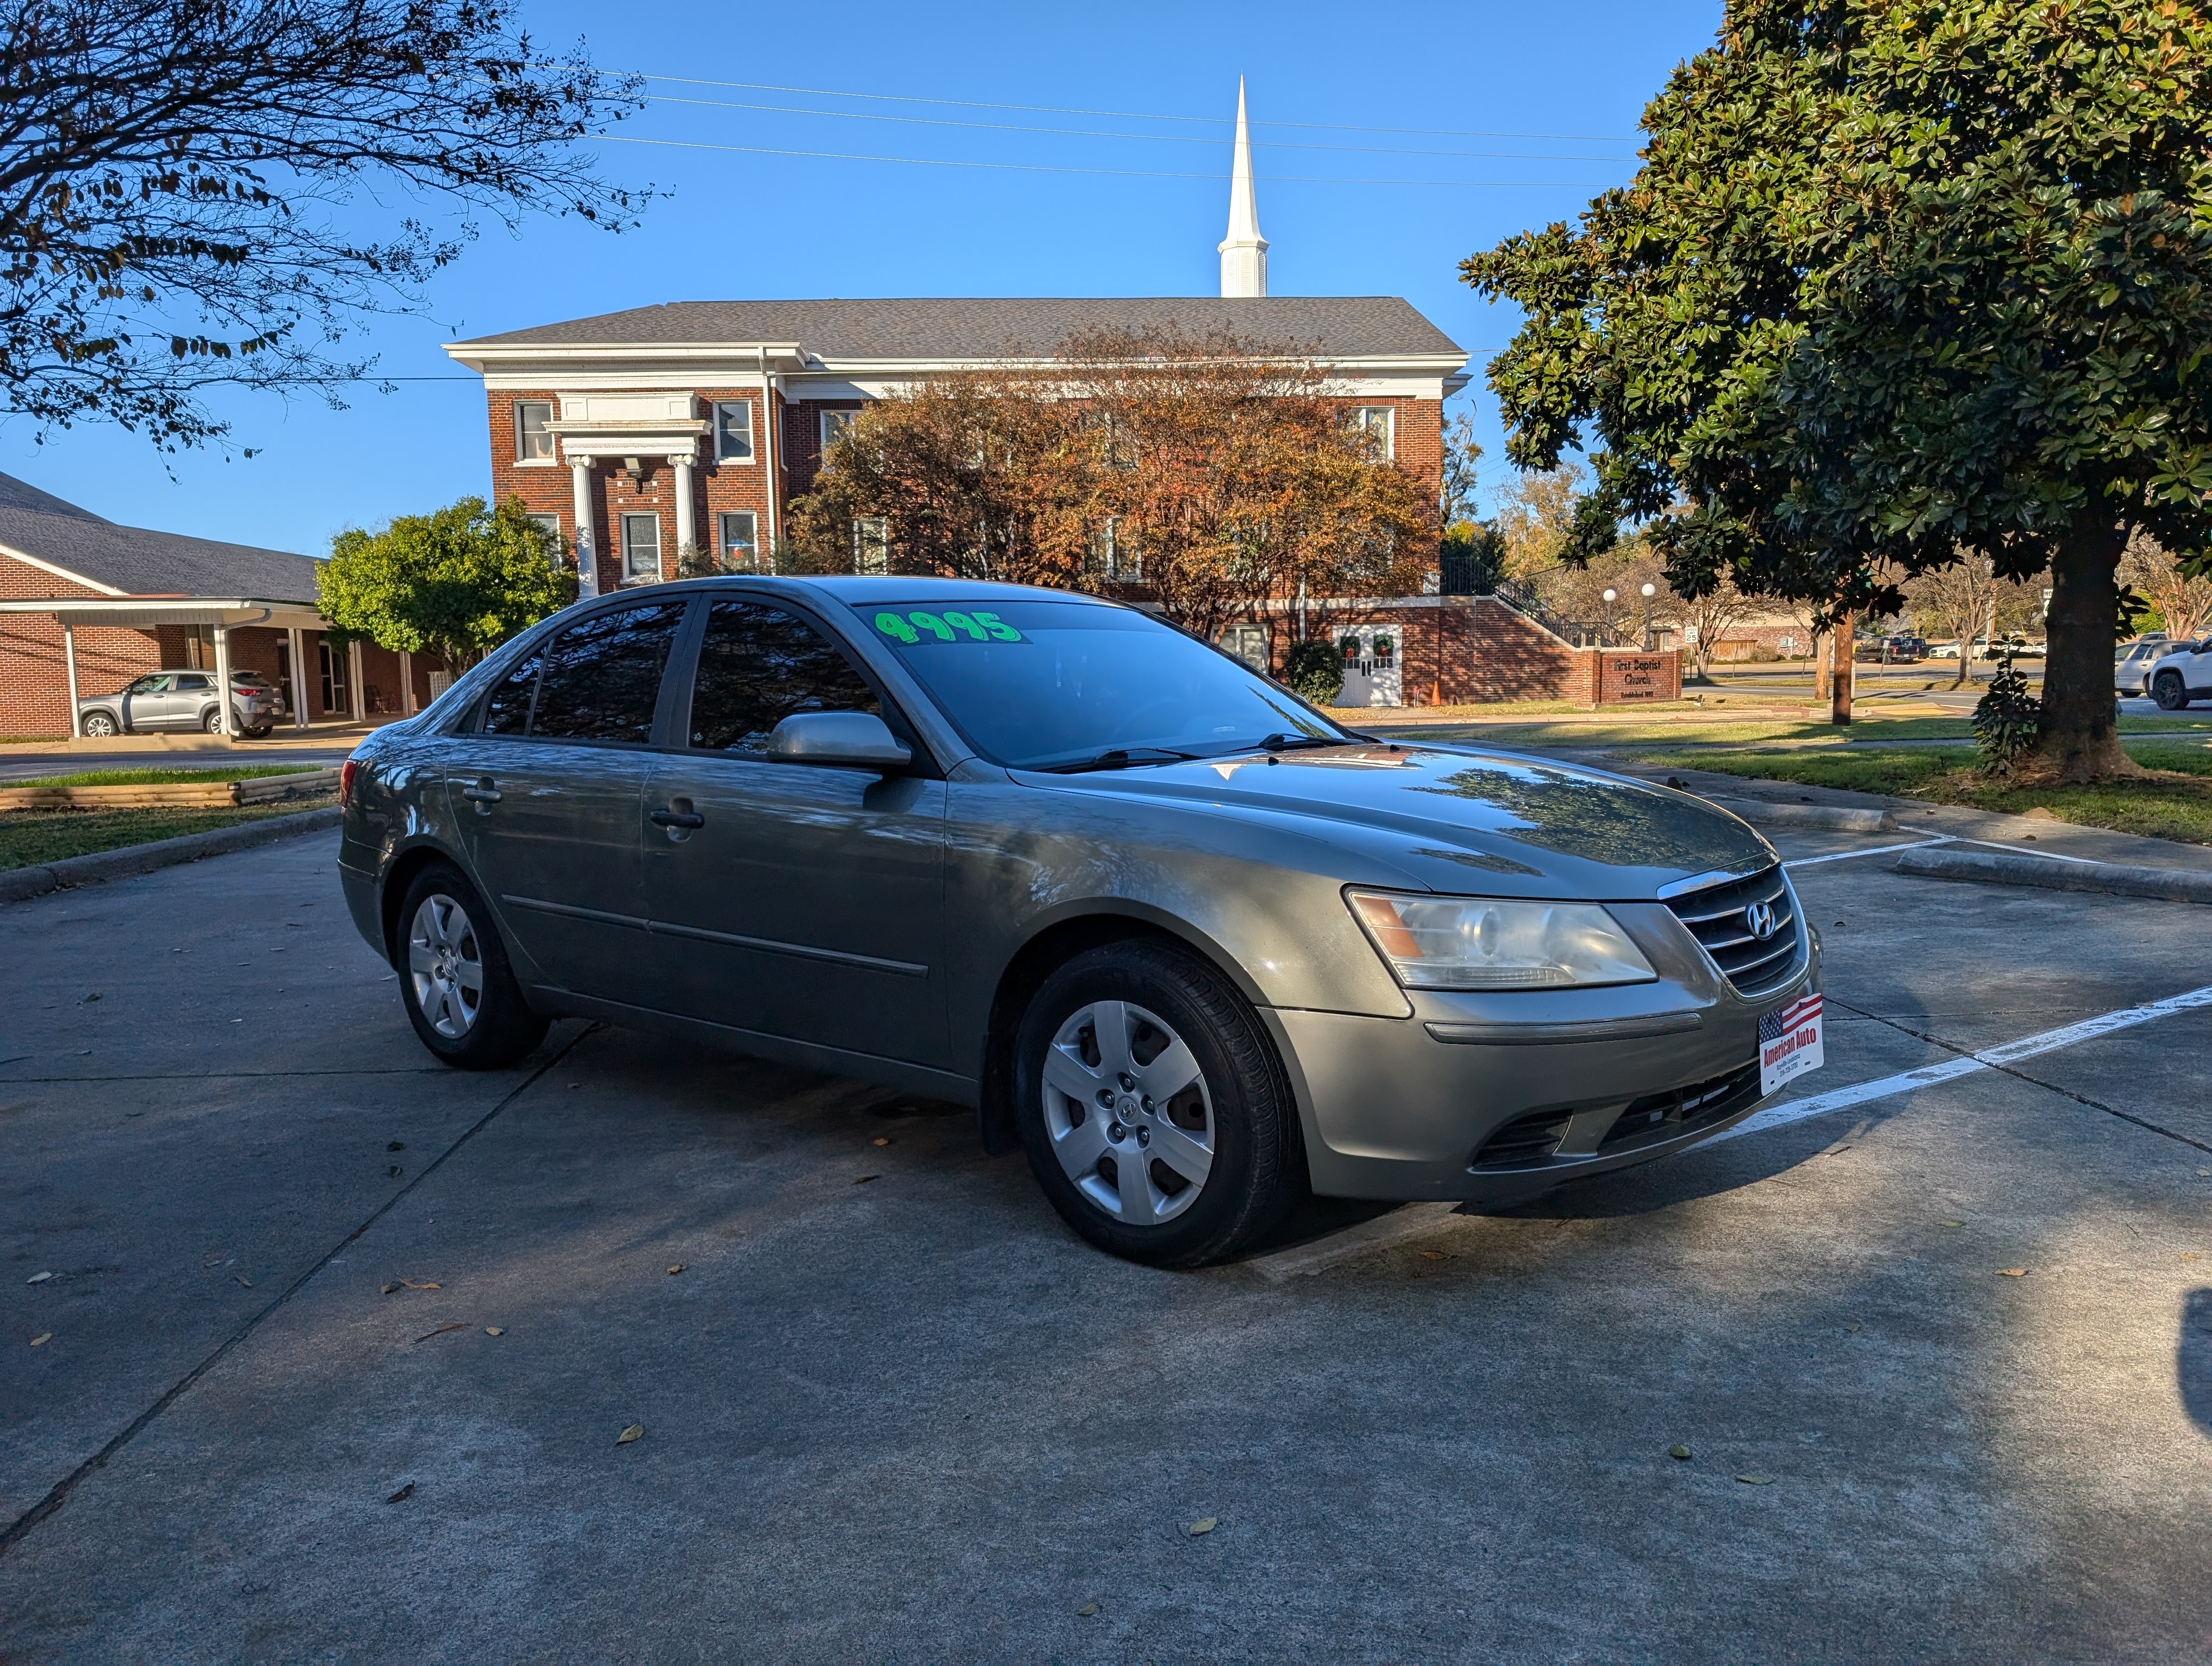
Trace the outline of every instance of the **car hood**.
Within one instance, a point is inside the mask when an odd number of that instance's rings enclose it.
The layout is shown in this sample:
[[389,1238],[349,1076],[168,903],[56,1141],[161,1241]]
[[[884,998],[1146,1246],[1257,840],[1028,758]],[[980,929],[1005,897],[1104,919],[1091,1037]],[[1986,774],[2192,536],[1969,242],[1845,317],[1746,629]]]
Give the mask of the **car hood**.
[[1442,893],[1646,901],[1668,883],[1713,872],[1747,873],[1778,860],[1765,839],[1735,817],[1693,795],[1621,776],[1512,753],[1464,747],[1365,743],[1067,776],[1024,775],[1028,781],[1091,795],[1164,801],[1292,828],[1399,869],[1415,883]]

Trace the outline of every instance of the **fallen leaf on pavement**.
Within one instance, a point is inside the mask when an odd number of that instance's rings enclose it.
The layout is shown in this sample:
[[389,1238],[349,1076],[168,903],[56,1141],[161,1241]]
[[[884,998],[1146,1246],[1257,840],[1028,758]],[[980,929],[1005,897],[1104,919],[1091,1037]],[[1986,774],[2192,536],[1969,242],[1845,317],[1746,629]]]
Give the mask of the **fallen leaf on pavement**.
[[1076,1611],[1079,1617],[1089,1617],[1096,1614],[1098,1611],[1099,1604],[1094,1602],[1085,1605]]
[[1863,1324],[1856,1322],[1845,1324],[1843,1328],[1846,1333],[1856,1333],[1863,1329]]
[[416,1290],[438,1290],[441,1288],[441,1285],[435,1282],[417,1282],[402,1279],[398,1282],[406,1288]]
[[2027,1269],[2023,1268],[1998,1269],[1999,1276],[2014,1277],[2022,1277],[2026,1275]]
[[467,1328],[464,1322],[452,1322],[441,1326],[416,1339],[417,1343],[429,1340],[437,1335]]
[[250,1289],[254,1287],[252,1281],[240,1274],[233,1274],[235,1280],[246,1287]]
[[88,1002],[97,1002],[103,999],[102,994],[99,992],[93,992],[84,996],[84,1000]]
[[679,1274],[685,1271],[688,1264],[683,1263],[678,1263],[668,1266],[667,1272],[669,1275],[675,1275]]
[[404,1500],[412,1495],[415,1490],[415,1484],[410,1481],[387,1498],[386,1504],[395,1504]]
[[627,1427],[617,1436],[616,1444],[619,1444],[633,1443],[641,1438],[645,1432],[643,1425],[633,1425]]
[[1201,1536],[1210,1533],[1218,1525],[1218,1517],[1206,1517],[1190,1523],[1186,1530],[1188,1536]]
[[1672,1458],[1680,1461],[1689,1461],[1693,1456],[1691,1449],[1685,1444],[1678,1444],[1668,1448],[1668,1455]]
[[42,1271],[29,1277],[26,1281],[27,1285],[35,1285],[50,1280],[55,1275],[50,1271]]
[[878,1136],[872,1140],[873,1145],[879,1147],[890,1146],[893,1142],[890,1138]]
[[855,1179],[853,1183],[857,1185],[868,1183],[879,1178],[881,1176],[871,1174],[860,1177]]
[[46,1333],[34,1337],[31,1341],[29,1345],[33,1347],[42,1346],[52,1339],[52,1333]]
[[392,1281],[382,1286],[380,1293],[387,1295],[395,1292],[404,1286],[401,1281]]
[[493,1326],[485,1328],[485,1334],[491,1336],[498,1336],[503,1335],[504,1327]]
[[1749,1485],[1760,1486],[1771,1484],[1773,1478],[1766,1475],[1750,1474],[1738,1474],[1735,1478],[1738,1482]]
[[1445,1252],[1432,1250],[1425,1250],[1420,1252],[1424,1258],[1431,1260],[1441,1260],[1446,1258]]
[[387,1144],[387,1152],[398,1152],[405,1149],[404,1142],[395,1140]]

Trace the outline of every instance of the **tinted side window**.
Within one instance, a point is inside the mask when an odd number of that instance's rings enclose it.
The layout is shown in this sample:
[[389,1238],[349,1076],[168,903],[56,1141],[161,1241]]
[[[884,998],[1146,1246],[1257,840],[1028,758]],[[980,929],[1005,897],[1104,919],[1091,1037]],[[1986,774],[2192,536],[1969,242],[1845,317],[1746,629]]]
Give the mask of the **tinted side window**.
[[776,723],[796,712],[855,711],[882,714],[876,696],[835,644],[811,623],[781,609],[752,602],[732,600],[714,603],[701,648],[691,703],[690,745],[695,748],[762,752]]
[[480,725],[481,733],[521,735],[526,728],[544,658],[542,652],[533,652],[520,660],[486,697]]
[[649,742],[659,682],[686,604],[674,600],[615,610],[592,616],[560,633],[549,649],[527,733],[533,737],[637,744]]

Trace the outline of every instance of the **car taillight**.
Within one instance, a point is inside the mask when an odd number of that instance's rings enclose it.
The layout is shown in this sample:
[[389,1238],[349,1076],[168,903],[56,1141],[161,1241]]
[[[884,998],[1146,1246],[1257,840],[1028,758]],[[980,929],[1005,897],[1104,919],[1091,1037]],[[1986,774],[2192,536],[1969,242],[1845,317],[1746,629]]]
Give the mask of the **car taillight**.
[[341,765],[338,797],[341,806],[349,806],[352,803],[354,788],[359,765],[355,760],[349,758]]

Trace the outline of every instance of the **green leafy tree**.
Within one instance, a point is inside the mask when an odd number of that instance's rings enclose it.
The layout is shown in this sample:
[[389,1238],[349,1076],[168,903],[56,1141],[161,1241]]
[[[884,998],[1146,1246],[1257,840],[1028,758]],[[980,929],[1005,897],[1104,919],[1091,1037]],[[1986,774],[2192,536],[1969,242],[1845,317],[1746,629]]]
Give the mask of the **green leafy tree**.
[[1731,576],[1740,589],[1814,601],[1823,616],[1898,608],[1896,578],[1948,565],[1963,546],[1989,555],[2002,579],[2051,569],[2050,648],[2031,776],[2087,781],[2134,773],[2115,736],[2108,666],[2119,602],[2113,572],[2132,532],[2143,532],[2202,571],[2212,558],[2212,26],[2200,5],[2172,0],[1967,0],[1937,5],[1852,0],[1730,0],[1715,46],[1680,68],[1644,113],[1645,159],[1633,183],[1595,199],[1576,229],[1559,222],[1466,261],[1467,281],[1523,307],[1527,323],[1491,370],[1519,466],[1547,470],[1589,438],[1597,483],[1576,514],[1570,555],[1606,549],[1624,521],[1645,525],[1678,592],[1702,595]]
[[576,575],[562,562],[558,538],[529,518],[519,499],[509,499],[494,510],[472,496],[429,514],[398,517],[381,531],[343,530],[333,538],[332,555],[318,574],[319,599],[325,615],[339,629],[391,649],[437,654],[450,674],[458,675],[498,643],[575,599]]

